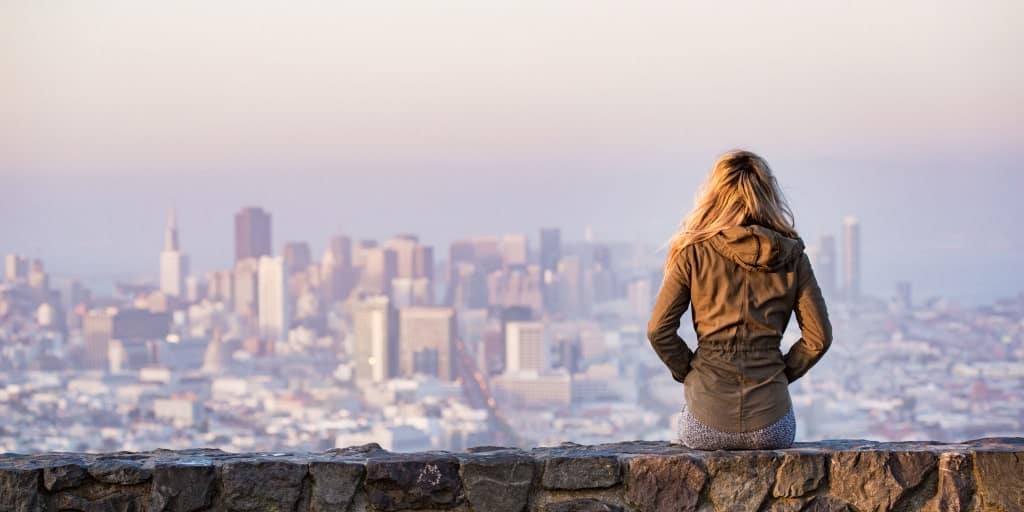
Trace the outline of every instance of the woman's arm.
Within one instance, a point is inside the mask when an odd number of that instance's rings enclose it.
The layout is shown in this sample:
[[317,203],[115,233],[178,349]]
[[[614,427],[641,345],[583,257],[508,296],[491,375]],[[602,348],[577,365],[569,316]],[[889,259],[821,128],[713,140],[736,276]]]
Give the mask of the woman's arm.
[[798,285],[794,309],[801,332],[801,337],[790,349],[784,357],[786,368],[785,373],[790,383],[796,380],[808,371],[821,358],[831,345],[832,339],[832,332],[826,306],[819,286],[814,275],[808,256],[803,254],[797,270]]
[[647,338],[659,357],[670,370],[675,381],[683,382],[690,368],[689,364],[693,353],[677,333],[682,315],[689,306],[690,298],[689,276],[678,259],[670,265],[661,285],[647,328]]

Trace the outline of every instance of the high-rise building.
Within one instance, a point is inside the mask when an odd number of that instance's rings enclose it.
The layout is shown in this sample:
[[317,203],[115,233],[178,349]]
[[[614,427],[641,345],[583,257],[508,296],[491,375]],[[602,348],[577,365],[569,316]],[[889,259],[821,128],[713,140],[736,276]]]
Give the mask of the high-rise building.
[[397,275],[397,255],[394,250],[384,247],[375,247],[364,250],[364,263],[359,284],[363,290],[372,294],[386,294],[390,293],[391,280]]
[[111,345],[112,340],[119,340],[122,348],[125,344],[137,344],[146,342],[163,340],[169,332],[170,318],[169,313],[159,313],[138,309],[122,309],[110,308],[90,310],[83,321],[83,340],[85,351],[82,363],[83,368],[108,370]]
[[368,251],[378,247],[377,241],[372,239],[361,239],[356,242],[352,249],[352,265],[355,267],[364,267]]
[[305,272],[309,266],[312,260],[310,247],[307,242],[293,241],[291,242],[286,242],[282,250],[282,254],[287,275],[291,275],[300,272]]
[[337,301],[342,301],[348,298],[356,283],[356,273],[352,265],[353,258],[351,237],[338,235],[331,238],[320,264],[321,282],[321,290],[323,298],[329,303]]
[[455,339],[457,328],[454,309],[441,307],[412,307],[399,309],[399,369],[402,376],[410,377],[418,373],[433,375],[444,381],[454,381],[457,377],[455,366]]
[[514,234],[507,234],[503,236],[500,247],[502,259],[503,266],[524,265],[528,263],[528,240],[525,234],[516,233]]
[[383,382],[397,375],[398,361],[398,330],[397,311],[392,306],[387,296],[371,296],[354,303],[352,311],[353,325],[353,357],[355,365],[355,379],[363,381]]
[[189,272],[189,261],[187,256],[180,250],[175,212],[172,208],[169,213],[165,233],[164,248],[160,255],[160,288],[163,293],[169,296],[184,298],[185,294],[185,280]]
[[561,233],[559,228],[544,228],[540,230],[540,263],[542,271],[549,271],[553,273],[557,271],[558,262],[561,257]]
[[556,279],[558,268],[558,263],[561,258],[561,231],[557,228],[542,228],[540,232],[540,262],[544,310],[553,311],[558,307],[558,292],[556,284]]
[[5,279],[9,281],[18,281],[26,278],[28,274],[28,259],[22,256],[12,253],[5,256]]
[[861,266],[860,227],[859,222],[855,217],[849,216],[843,220],[843,276],[844,294],[847,300],[855,300],[859,298],[861,293]]
[[250,258],[258,258],[262,256],[272,254],[271,221],[271,214],[258,207],[246,207],[235,214],[235,261]]
[[548,346],[543,322],[509,322],[505,325],[506,343],[505,372],[511,372],[532,371],[543,372],[549,368],[548,353]]
[[258,276],[258,323],[260,334],[264,339],[272,341],[283,341],[286,337],[290,326],[289,309],[286,274],[282,257],[263,256],[259,259]]
[[233,299],[235,313],[252,318],[256,317],[259,310],[258,278],[259,272],[259,260],[251,258],[236,261],[234,270],[231,290]]
[[413,277],[420,278],[425,278],[433,282],[434,274],[434,268],[433,247],[430,246],[418,245],[414,256],[413,273]]

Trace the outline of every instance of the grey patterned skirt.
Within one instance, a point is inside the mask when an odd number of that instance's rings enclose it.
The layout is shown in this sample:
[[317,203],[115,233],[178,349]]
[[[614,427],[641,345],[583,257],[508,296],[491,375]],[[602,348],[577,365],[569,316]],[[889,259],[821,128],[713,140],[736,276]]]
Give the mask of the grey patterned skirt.
[[682,408],[678,426],[678,434],[680,442],[689,448],[705,450],[730,449],[780,449],[789,447],[794,443],[796,427],[794,411],[791,407],[785,415],[772,424],[760,429],[748,432],[734,433],[720,431],[702,423],[689,412],[684,401]]

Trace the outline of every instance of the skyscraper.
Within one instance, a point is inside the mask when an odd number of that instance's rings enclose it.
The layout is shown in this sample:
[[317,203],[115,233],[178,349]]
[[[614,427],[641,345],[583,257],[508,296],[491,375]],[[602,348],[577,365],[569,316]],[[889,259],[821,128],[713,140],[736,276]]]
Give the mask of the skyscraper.
[[409,377],[417,373],[433,375],[444,381],[454,381],[458,375],[455,369],[455,339],[457,328],[454,309],[441,307],[412,307],[399,309],[399,358],[401,375]]
[[282,257],[263,256],[259,259],[258,276],[258,324],[261,337],[271,341],[284,341],[289,327],[289,305],[287,290],[286,274]]
[[541,228],[540,233],[540,254],[541,280],[544,310],[553,311],[558,307],[558,289],[556,285],[556,279],[558,268],[558,263],[561,258],[561,234],[559,228]]
[[355,366],[355,379],[362,381],[383,382],[397,374],[398,348],[398,330],[397,313],[387,296],[371,296],[353,304],[352,314],[353,322],[353,355]]
[[847,216],[843,222],[843,271],[844,294],[848,300],[855,300],[859,298],[861,293],[860,254],[860,227],[859,222],[855,217]]
[[271,235],[271,217],[269,213],[258,207],[246,207],[235,214],[235,261],[250,258],[258,258],[262,256],[272,254]]
[[545,372],[548,368],[548,346],[543,322],[531,321],[529,322],[509,322],[505,324],[506,342],[505,372],[510,373],[525,371]]
[[180,298],[184,296],[185,288],[185,279],[189,271],[189,263],[187,255],[180,251],[175,212],[172,208],[169,213],[165,234],[164,248],[160,256],[160,289],[166,295]]
[[304,242],[293,241],[285,243],[282,254],[286,271],[288,275],[306,271],[311,262],[311,251],[308,243]]
[[514,234],[507,234],[502,237],[500,248],[503,266],[525,265],[528,260],[528,240],[525,234],[516,233]]

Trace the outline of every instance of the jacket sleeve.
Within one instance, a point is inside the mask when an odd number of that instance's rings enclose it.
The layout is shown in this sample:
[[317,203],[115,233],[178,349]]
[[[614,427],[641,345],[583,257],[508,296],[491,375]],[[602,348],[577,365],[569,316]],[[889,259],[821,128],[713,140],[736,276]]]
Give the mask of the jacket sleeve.
[[784,358],[786,368],[785,373],[790,383],[804,375],[811,367],[815,365],[830,347],[832,340],[832,330],[822,293],[814,275],[808,256],[804,254],[801,258],[797,271],[798,283],[794,309],[801,332],[801,337],[790,349]]
[[674,380],[682,382],[689,371],[691,358],[693,353],[677,332],[680,325],[680,318],[690,305],[690,292],[688,266],[677,259],[666,272],[649,319],[647,329],[648,340],[659,357],[670,370]]

